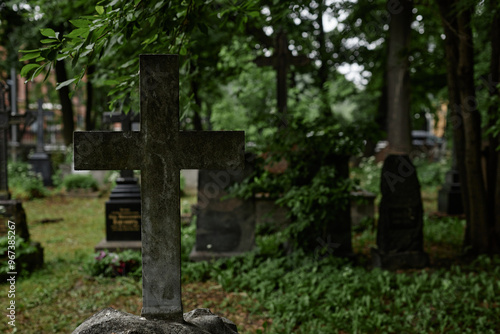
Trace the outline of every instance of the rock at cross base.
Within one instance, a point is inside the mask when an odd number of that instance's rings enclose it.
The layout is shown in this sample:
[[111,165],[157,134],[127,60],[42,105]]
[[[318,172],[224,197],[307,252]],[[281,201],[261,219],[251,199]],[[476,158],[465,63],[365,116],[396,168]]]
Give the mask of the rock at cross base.
[[106,308],[95,314],[86,320],[74,330],[72,334],[162,334],[238,334],[236,325],[227,319],[213,314],[207,309],[196,309],[183,315],[184,322],[176,322],[156,320],[147,320],[146,318],[115,310],[112,308]]

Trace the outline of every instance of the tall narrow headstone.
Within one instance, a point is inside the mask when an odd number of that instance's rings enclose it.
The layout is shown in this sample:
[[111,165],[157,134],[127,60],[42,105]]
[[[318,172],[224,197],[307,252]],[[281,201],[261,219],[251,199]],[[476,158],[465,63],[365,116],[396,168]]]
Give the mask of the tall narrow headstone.
[[382,197],[379,209],[379,217],[377,235],[377,249],[372,249],[372,257],[374,266],[389,269],[412,268],[419,268],[427,266],[429,261],[428,255],[423,250],[423,209],[419,181],[413,165],[408,155],[389,155],[384,162],[381,177],[381,191]]
[[[180,185],[179,170],[184,169],[221,169],[234,170],[240,168],[243,163],[244,143],[244,132],[197,132],[179,131],[179,82],[178,57],[173,55],[140,55],[140,85],[141,131],[105,132],[74,132],[75,169],[126,169],[141,170],[142,216],[141,236],[142,240],[143,290],[143,306],[141,314],[146,319],[163,320],[176,326],[184,323],[181,295],[180,199]],[[157,321],[143,322],[143,326],[159,324]],[[118,328],[122,331],[124,324],[120,324]]]
[[36,151],[30,155],[29,160],[32,167],[35,172],[41,174],[43,181],[44,186],[52,186],[52,167],[49,155],[45,152],[44,147],[44,116],[53,116],[53,111],[44,111],[43,106],[43,100],[39,98],[38,102],[37,119],[37,142]]

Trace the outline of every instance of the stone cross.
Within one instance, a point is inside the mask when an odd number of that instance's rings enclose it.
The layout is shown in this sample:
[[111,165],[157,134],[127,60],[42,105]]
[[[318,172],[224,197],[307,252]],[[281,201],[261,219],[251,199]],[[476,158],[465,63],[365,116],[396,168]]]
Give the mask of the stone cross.
[[37,140],[36,153],[43,153],[44,151],[44,116],[52,116],[55,114],[51,111],[44,111],[43,108],[43,101],[42,99],[38,99],[37,120]]
[[279,31],[276,37],[275,53],[270,57],[258,57],[255,62],[259,66],[273,66],[277,72],[277,98],[278,112],[284,115],[287,109],[287,72],[290,65],[304,66],[311,62],[309,58],[303,55],[297,56],[293,56],[288,49],[288,40],[284,31]]
[[181,298],[180,198],[180,181],[179,170],[184,169],[223,169],[235,171],[244,165],[244,132],[238,131],[198,131],[179,131],[179,88],[178,55],[140,55],[140,85],[141,131],[101,132],[74,132],[74,149],[75,169],[130,169],[141,170],[142,221],[143,305],[141,316],[150,319],[173,320],[182,321],[183,314]]
[[1,83],[0,85],[0,200],[4,200],[9,199],[8,183],[7,170],[7,160],[8,138],[9,115],[6,108],[5,99],[6,93],[4,87]]

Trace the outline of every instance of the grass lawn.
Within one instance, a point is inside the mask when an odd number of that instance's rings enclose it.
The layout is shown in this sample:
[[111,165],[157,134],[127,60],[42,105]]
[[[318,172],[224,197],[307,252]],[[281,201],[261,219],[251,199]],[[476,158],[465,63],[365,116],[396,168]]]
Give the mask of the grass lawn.
[[[369,247],[375,243],[375,232],[369,230],[353,235],[353,243],[360,260],[356,266],[331,258],[318,259],[299,254],[283,256],[276,236],[262,236],[257,240],[258,250],[244,257],[210,263],[183,263],[183,302],[185,311],[200,307],[208,307],[214,312],[235,321],[241,333],[494,333],[500,332],[500,259],[483,257],[473,262],[459,258],[464,222],[455,218],[427,218],[425,224],[425,248],[431,257],[431,266],[422,270],[388,272],[370,268]],[[108,306],[139,315],[141,307],[141,282],[135,279],[124,277],[115,278],[91,277],[81,267],[93,257],[93,247],[105,236],[104,205],[106,198],[92,199],[52,197],[24,203],[32,239],[41,242],[45,250],[45,266],[28,277],[19,277],[16,286],[16,328],[9,326],[5,317],[0,323],[0,333],[70,333],[80,323],[97,311]],[[183,228],[183,251],[188,252],[192,246],[194,227]],[[8,285],[1,284],[0,305],[7,307],[9,300],[7,296]],[[435,197],[434,192],[423,192],[426,205],[431,211]],[[44,224],[38,221],[49,218],[63,218],[61,222]]]
[[[29,228],[32,240],[41,242],[44,248],[45,266],[28,277],[19,277],[16,286],[16,329],[9,326],[5,317],[0,323],[0,333],[70,333],[83,321],[97,311],[109,306],[122,311],[139,314],[142,306],[141,287],[140,281],[125,277],[114,278],[90,277],[82,270],[82,263],[93,257],[94,247],[105,235],[104,214],[104,204],[107,198],[89,199],[61,197],[48,198],[24,202],[29,224]],[[190,283],[183,286],[183,304],[186,311],[199,307],[208,307],[214,312],[231,319],[247,330],[242,333],[252,333],[267,320],[264,315],[253,315],[247,310],[255,304],[245,293],[225,292],[220,284],[214,281]],[[0,295],[0,305],[7,307],[10,299],[7,297],[8,285],[2,284],[0,288],[4,290]],[[35,222],[50,218],[64,218],[61,222],[44,224]]]

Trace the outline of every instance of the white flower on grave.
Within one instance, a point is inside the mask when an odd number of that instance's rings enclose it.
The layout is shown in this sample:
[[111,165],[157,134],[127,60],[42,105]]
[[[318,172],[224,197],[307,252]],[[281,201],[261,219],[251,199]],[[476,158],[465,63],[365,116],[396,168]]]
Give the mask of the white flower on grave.
[[111,261],[112,263],[116,263],[119,259],[119,258],[118,254],[114,253],[111,253],[108,255],[112,256],[112,260]]

